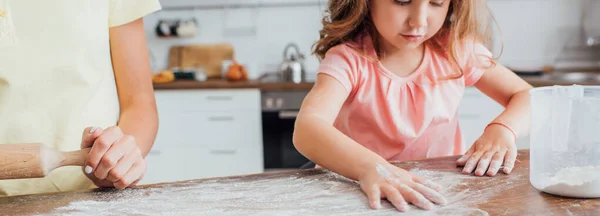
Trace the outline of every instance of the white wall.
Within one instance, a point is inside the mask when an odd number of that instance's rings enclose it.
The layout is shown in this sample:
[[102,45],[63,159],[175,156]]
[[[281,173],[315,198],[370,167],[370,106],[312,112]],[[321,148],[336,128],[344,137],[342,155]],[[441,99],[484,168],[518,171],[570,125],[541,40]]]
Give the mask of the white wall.
[[[303,53],[308,57],[306,64],[308,72],[314,73],[319,64],[314,56],[310,55],[311,46],[318,38],[318,32],[321,27],[320,21],[325,4],[321,5],[294,7],[267,7],[255,9],[226,9],[218,8],[203,10],[160,11],[145,18],[148,37],[148,43],[155,60],[154,67],[155,71],[166,66],[169,47],[176,44],[230,42],[235,46],[237,59],[248,66],[252,77],[256,77],[265,71],[274,70],[274,66],[281,62],[283,49],[288,42],[298,43]],[[500,60],[503,64],[514,65],[549,63],[560,50],[562,43],[580,28],[580,0],[490,0],[489,4],[493,11],[503,34],[504,44],[504,51]],[[200,28],[198,36],[191,39],[159,39],[154,34],[154,28],[159,18],[189,18],[194,17],[200,22]],[[199,0],[161,0],[165,6],[170,2],[175,2],[179,5],[192,4],[198,4]],[[255,26],[255,34],[244,31],[236,33],[228,30],[248,30]],[[499,53],[499,46],[496,46],[495,53]]]

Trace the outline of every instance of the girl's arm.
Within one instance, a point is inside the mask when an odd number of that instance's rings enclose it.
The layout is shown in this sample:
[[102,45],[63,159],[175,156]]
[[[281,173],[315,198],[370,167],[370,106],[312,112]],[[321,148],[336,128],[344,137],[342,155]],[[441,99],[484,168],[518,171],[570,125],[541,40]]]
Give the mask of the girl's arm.
[[319,74],[314,86],[304,100],[296,120],[293,138],[293,142],[298,151],[312,161],[321,166],[354,180],[358,180],[363,171],[378,164],[386,164],[386,160],[375,153],[367,149],[338,130],[333,125],[336,118],[349,93],[338,81],[328,75],[323,74]]
[[104,129],[100,128],[88,128],[83,132],[82,147],[92,146],[85,171],[87,175],[98,187],[115,187],[121,189],[134,185],[142,178],[146,171],[146,163],[144,159],[153,145],[158,129],[158,122],[157,111],[153,89],[143,22],[141,18],[135,21],[119,26],[110,28],[110,47],[120,106],[120,119],[116,126]]
[[499,170],[501,165],[505,165],[503,171],[508,174],[514,166],[517,150],[515,141],[515,136],[519,137],[527,133],[529,129],[529,115],[530,111],[528,90],[533,87],[504,66],[497,64],[495,67],[485,72],[481,78],[474,86],[506,108],[497,118],[491,122],[502,124],[492,124],[487,127],[483,134],[473,145],[458,162],[459,165],[464,165],[464,173],[471,173],[476,166],[475,174],[481,176],[487,171],[487,175],[494,176]]
[[336,80],[328,75],[319,74],[313,88],[304,100],[296,120],[293,141],[296,148],[305,156],[317,164],[353,180],[358,180],[362,191],[367,195],[371,208],[376,209],[381,207],[381,198],[385,198],[400,211],[408,211],[407,203],[411,203],[420,208],[427,209],[433,208],[433,203],[444,205],[448,202],[439,192],[440,186],[428,180],[422,178],[390,164],[383,158],[353,140],[335,128],[333,123],[349,94],[347,90]]

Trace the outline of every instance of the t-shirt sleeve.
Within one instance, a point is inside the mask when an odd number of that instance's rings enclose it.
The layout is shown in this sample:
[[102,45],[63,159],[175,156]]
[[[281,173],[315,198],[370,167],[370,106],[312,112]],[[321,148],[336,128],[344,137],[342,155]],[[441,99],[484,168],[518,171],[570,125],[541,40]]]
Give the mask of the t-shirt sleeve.
[[468,43],[463,47],[464,59],[463,69],[465,80],[465,86],[471,86],[478,82],[485,72],[485,71],[489,69],[492,64],[492,53],[483,44],[479,43]]
[[353,56],[353,52],[348,48],[344,45],[338,45],[328,50],[325,56],[321,62],[319,68],[318,73],[326,74],[332,77],[338,81],[349,93],[353,90],[356,85],[358,77],[358,73],[356,65],[356,61]]
[[131,22],[135,20],[143,17],[151,13],[161,9],[161,4],[160,6],[159,0],[110,0],[109,15],[109,27],[113,27],[125,24]]

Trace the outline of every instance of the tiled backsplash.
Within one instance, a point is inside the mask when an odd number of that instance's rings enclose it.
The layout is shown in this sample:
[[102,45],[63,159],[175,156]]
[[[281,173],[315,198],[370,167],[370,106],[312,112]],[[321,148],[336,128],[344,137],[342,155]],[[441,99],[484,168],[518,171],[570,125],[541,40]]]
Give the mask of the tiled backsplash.
[[[154,59],[153,69],[158,70],[166,67],[169,48],[173,45],[196,43],[213,43],[228,42],[234,44],[236,59],[248,66],[251,78],[255,78],[266,71],[273,71],[283,59],[283,50],[287,43],[293,42],[298,44],[302,52],[307,58],[305,64],[309,73],[315,73],[318,66],[318,60],[310,53],[312,44],[318,39],[318,32],[321,27],[322,12],[326,6],[316,4],[311,6],[289,7],[265,7],[228,9],[216,8],[212,9],[166,10],[160,11],[145,18],[149,46]],[[581,29],[580,12],[580,0],[495,0],[489,2],[498,23],[501,28],[504,42],[504,50],[500,60],[503,64],[512,65],[525,65],[549,63],[555,59],[563,44]],[[199,24],[199,31],[195,38],[179,39],[160,39],[154,33],[154,29],[159,19],[168,19],[179,18],[186,19],[195,17]],[[583,41],[571,40],[572,47],[581,48]],[[499,47],[495,46],[494,53],[499,54]]]

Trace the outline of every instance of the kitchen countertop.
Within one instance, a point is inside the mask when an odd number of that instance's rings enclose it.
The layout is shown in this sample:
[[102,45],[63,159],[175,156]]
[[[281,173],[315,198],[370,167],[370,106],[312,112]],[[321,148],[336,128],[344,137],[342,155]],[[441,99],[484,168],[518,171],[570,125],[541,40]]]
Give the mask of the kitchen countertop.
[[530,76],[532,77],[526,76],[522,76],[521,78],[523,79],[531,85],[535,87],[549,86],[556,85],[571,85],[575,84],[582,85],[600,85],[600,81],[590,81],[578,82],[566,81],[550,80],[537,76]]
[[[185,215],[326,215],[401,215],[387,201],[383,200],[383,209],[372,210],[368,207],[366,199],[355,182],[321,169],[304,170],[275,172],[251,175],[196,180],[148,185],[120,191],[107,189],[77,192],[9,197],[0,198],[0,208],[3,214],[12,215],[160,215],[164,214]],[[415,174],[429,178],[443,186],[442,192],[449,201],[449,205],[439,206],[428,212],[413,207],[407,214],[414,215],[578,215],[600,215],[600,199],[570,199],[545,194],[532,187],[529,181],[529,150],[520,150],[514,171],[509,175],[501,174],[495,177],[480,177],[461,174],[459,169],[455,164],[456,157],[448,157],[393,163],[398,166],[411,171]]]
[[[212,80],[201,82],[190,80],[179,80],[174,82],[159,84],[154,84],[154,90],[161,90],[184,89],[218,89],[257,88],[263,91],[309,91],[315,83],[311,82],[307,82],[298,84],[294,83],[278,82],[261,82],[252,80],[250,81],[243,81],[231,82],[223,80]],[[536,87],[556,85],[570,85],[574,84],[587,85],[600,85],[600,82],[574,82],[550,80],[534,76],[523,76],[522,78],[533,86]]]
[[245,81],[241,81],[231,82],[224,80],[210,80],[201,82],[190,80],[178,80],[170,83],[154,84],[154,89],[157,90],[187,89],[229,89],[258,88],[262,91],[301,91],[305,90],[307,91],[311,89],[314,83],[310,82],[302,83],[298,84],[294,83],[278,82],[273,82]]

